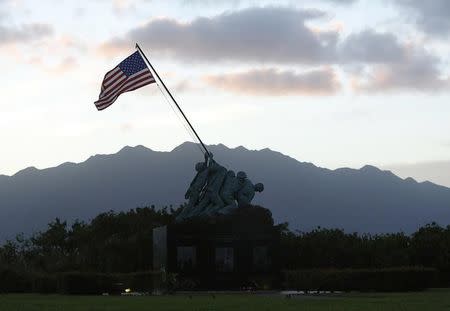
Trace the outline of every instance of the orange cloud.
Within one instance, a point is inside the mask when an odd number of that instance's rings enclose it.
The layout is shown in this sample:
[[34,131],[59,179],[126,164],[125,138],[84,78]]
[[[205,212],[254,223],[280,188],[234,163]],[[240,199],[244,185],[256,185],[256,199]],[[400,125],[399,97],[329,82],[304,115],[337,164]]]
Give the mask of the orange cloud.
[[236,93],[266,96],[312,95],[322,96],[327,95],[333,95],[341,89],[341,85],[333,69],[329,68],[319,69],[301,73],[297,73],[291,70],[284,71],[271,68],[269,69],[256,69],[245,72],[231,74],[207,76],[203,80],[208,84],[218,88]]
[[102,44],[97,48],[96,52],[100,55],[104,55],[109,57],[113,57],[124,53],[130,50],[130,47],[132,47],[135,45],[131,42],[125,42],[125,40],[119,39],[118,40],[117,38]]
[[405,49],[405,56],[401,61],[393,63],[389,65],[385,64],[376,64],[369,66],[369,70],[352,78],[352,87],[354,91],[377,92],[405,90],[426,92],[431,91],[441,91],[448,90],[450,86],[450,82],[449,77],[442,76],[437,64],[436,58],[423,50],[411,49]]

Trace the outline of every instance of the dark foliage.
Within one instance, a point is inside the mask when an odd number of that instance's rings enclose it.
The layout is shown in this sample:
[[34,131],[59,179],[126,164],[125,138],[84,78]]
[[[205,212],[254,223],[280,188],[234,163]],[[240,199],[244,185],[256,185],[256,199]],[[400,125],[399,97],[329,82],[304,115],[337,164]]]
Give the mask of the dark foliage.
[[285,253],[282,257],[284,260],[283,266],[289,269],[322,268],[379,268],[418,265],[431,266],[420,260],[414,260],[410,254],[414,251],[410,245],[414,239],[402,233],[375,235],[359,235],[356,233],[348,234],[341,230],[335,229],[325,229],[319,228],[309,232],[303,232],[295,233],[284,230],[281,251]]
[[31,291],[32,285],[31,278],[29,274],[21,271],[4,267],[0,269],[0,293],[22,293]]
[[[115,280],[136,289],[146,290],[155,279],[151,272],[138,272],[152,270],[152,232],[155,227],[172,224],[177,211],[171,208],[157,209],[153,206],[118,213],[110,212],[100,214],[88,223],[77,221],[70,225],[58,218],[49,224],[47,229],[27,239],[20,235],[13,241],[9,241],[0,247],[0,292],[27,292],[32,291],[46,293],[57,291],[75,293],[97,293],[107,287]],[[247,230],[257,231],[276,230],[280,240],[278,252],[280,270],[311,271],[322,271],[312,273],[320,286],[324,277],[339,280],[348,279],[348,275],[362,279],[383,277],[368,284],[352,282],[347,288],[395,290],[388,288],[388,284],[398,284],[394,287],[399,290],[404,288],[402,284],[407,283],[413,288],[418,288],[417,283],[428,284],[430,271],[416,268],[388,269],[402,267],[424,267],[436,269],[437,278],[433,286],[450,286],[450,226],[443,228],[434,223],[424,226],[410,236],[400,233],[374,235],[346,233],[342,230],[318,228],[309,232],[291,232],[286,223],[273,226],[273,221],[269,211],[260,207],[247,207],[242,209],[232,219],[224,217],[213,221],[193,220],[180,227],[180,231],[215,227],[218,231],[225,227],[232,226],[234,232],[244,236]],[[182,287],[192,287],[190,283]],[[80,284],[88,284],[82,289]]]
[[56,275],[46,274],[41,274],[35,274],[30,278],[32,283],[32,292],[37,293],[46,294],[58,292],[58,283],[57,281],[58,279]]
[[350,291],[354,290],[363,291],[381,291],[385,292],[400,291],[416,291],[425,289],[433,285],[435,281],[437,270],[430,268],[404,267],[406,268],[370,269],[345,269],[341,270],[327,269],[300,270],[294,271],[286,271],[283,273],[284,281],[284,286],[289,289],[294,289],[308,291],[308,290],[329,291]]
[[9,241],[0,248],[0,266],[40,273],[53,273],[73,271],[104,273],[121,272],[126,273],[131,272],[151,270],[152,262],[152,231],[154,227],[172,223],[173,218],[172,212],[166,208],[157,210],[153,207],[145,207],[119,213],[109,212],[98,215],[89,223],[76,221],[70,226],[64,221],[57,219],[49,224],[47,230],[34,235],[28,240],[20,236],[14,241]]
[[110,292],[114,291],[114,284],[118,284],[118,280],[112,275],[96,273],[67,272],[59,275],[58,277],[57,284],[58,292],[62,294],[74,294],[83,295],[100,294],[106,292]]
[[108,273],[70,272],[46,274],[40,273],[39,274],[11,269],[4,269],[0,274],[0,293],[19,293],[30,292],[46,294],[52,293],[69,294],[86,295],[101,294],[105,292],[113,294],[122,292],[127,288],[143,292],[150,292],[155,288],[164,288],[161,272],[152,272],[154,271],[120,274],[122,273]]

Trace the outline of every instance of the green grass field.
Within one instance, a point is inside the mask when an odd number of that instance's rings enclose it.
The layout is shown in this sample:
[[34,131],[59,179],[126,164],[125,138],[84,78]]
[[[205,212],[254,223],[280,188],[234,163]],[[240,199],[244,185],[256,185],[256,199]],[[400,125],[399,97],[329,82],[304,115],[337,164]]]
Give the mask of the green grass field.
[[290,310],[309,310],[313,311],[330,310],[339,310],[346,311],[359,310],[363,311],[380,310],[386,311],[425,310],[433,311],[442,310],[450,310],[450,289],[444,289],[415,293],[375,294],[348,294],[337,297],[301,297],[288,299],[280,296],[244,295],[239,294],[233,295],[216,295],[215,298],[209,295],[193,296],[191,300],[188,296],[144,296],[140,297],[84,296],[39,295],[31,294],[16,294],[0,295],[0,311],[27,311],[56,310],[60,311],[85,310],[173,310],[273,310],[277,311]]

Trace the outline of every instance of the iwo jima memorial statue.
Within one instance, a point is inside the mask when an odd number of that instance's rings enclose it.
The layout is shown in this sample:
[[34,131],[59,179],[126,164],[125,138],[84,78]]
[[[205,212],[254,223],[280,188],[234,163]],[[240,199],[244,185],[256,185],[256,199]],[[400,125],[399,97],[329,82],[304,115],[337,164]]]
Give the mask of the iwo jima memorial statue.
[[[262,183],[253,184],[244,171],[235,172],[220,165],[206,147],[180,107],[137,43],[136,51],[105,75],[99,97],[95,104],[98,110],[102,110],[113,104],[120,94],[137,89],[148,84],[155,83],[170,105],[174,104],[176,109],[181,115],[186,123],[186,128],[203,152],[204,160],[195,165],[195,175],[185,194],[186,202],[172,225],[155,228],[153,232],[153,270],[176,273],[180,284],[186,284],[186,289],[234,289],[250,286],[263,286],[258,280],[277,280],[277,263],[278,231],[274,225],[270,211],[264,208],[251,205],[256,192],[261,192],[265,189]],[[169,95],[170,101],[165,95]]]

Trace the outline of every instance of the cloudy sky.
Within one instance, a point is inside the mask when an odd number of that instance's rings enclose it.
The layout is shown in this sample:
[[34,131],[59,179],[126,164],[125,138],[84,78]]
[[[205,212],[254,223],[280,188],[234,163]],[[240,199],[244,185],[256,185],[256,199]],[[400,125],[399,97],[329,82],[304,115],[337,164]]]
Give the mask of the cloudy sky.
[[230,147],[242,145],[250,149],[270,148],[304,161],[328,168],[357,167],[367,164],[390,167],[450,161],[450,57],[450,1],[395,0],[247,1],[160,1],[140,0],[54,1],[0,0],[0,63],[1,67],[0,136],[2,147],[0,174],[10,175],[27,166],[48,167],[67,161],[79,162],[96,153],[114,153],[126,145],[144,145],[155,150],[169,150],[190,138],[155,84],[121,96],[116,103],[105,111],[97,112],[93,104],[97,98],[104,74],[133,52],[135,42],[139,42],[207,145],[222,143]]

